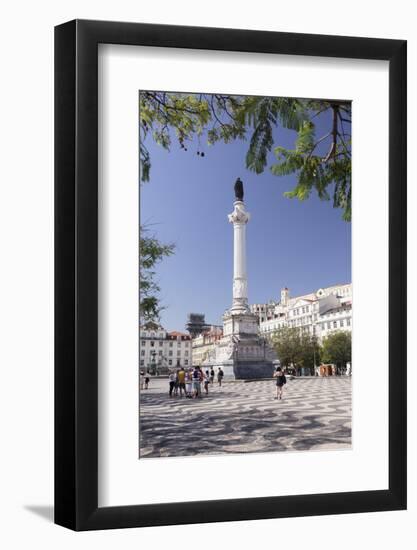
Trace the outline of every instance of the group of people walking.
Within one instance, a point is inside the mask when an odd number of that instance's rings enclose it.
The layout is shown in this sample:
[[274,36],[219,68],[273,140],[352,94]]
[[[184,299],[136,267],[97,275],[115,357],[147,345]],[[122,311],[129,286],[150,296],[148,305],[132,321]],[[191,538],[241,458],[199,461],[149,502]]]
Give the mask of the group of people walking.
[[[170,373],[168,378],[169,382],[169,397],[175,397],[202,398],[202,387],[206,396],[209,392],[209,385],[214,384],[214,380],[216,375],[213,368],[207,369],[205,371],[199,366],[197,366],[186,370],[182,367]],[[219,368],[217,372],[217,380],[218,386],[221,386],[224,375],[223,369]]]

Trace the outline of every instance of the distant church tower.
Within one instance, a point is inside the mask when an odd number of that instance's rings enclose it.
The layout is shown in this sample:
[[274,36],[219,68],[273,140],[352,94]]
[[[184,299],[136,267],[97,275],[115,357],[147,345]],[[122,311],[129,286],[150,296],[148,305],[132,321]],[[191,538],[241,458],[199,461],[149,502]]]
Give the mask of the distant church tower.
[[286,287],[281,290],[281,305],[286,306],[288,305],[289,295],[289,289]]

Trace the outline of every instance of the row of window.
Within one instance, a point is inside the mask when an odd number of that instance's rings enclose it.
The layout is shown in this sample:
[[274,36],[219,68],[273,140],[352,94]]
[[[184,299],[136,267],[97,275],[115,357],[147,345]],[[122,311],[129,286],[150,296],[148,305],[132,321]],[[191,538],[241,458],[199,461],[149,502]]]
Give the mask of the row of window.
[[[328,322],[320,323],[322,330],[328,330],[338,328],[351,327],[351,318],[343,319]],[[262,327],[262,330],[265,332],[276,330],[286,325],[283,324],[276,324],[268,327]],[[299,326],[302,324],[299,319],[295,321],[289,321],[288,326],[292,327]]]
[[186,335],[182,336],[170,336],[163,332],[157,334],[153,332],[149,333],[144,332],[140,332],[140,336],[141,338],[152,339],[160,339],[165,340],[169,339],[173,341],[178,341],[179,343],[182,341],[191,339]]
[[312,323],[313,319],[317,319],[317,315],[311,316],[311,315],[303,318],[299,318],[295,320],[289,321],[288,324],[290,326],[298,326]]
[[152,332],[150,334],[145,332],[141,332],[140,336],[146,338],[159,338],[166,339],[166,333],[162,332],[158,333]]
[[339,315],[345,313],[343,312],[348,312],[352,309],[350,308],[339,308],[339,309],[331,311],[321,315],[321,317],[325,319],[333,317],[336,315]]
[[295,316],[304,314],[310,312],[311,308],[311,306],[306,305],[308,306],[303,306],[295,309],[291,312],[289,313],[293,315],[291,316]]
[[[141,345],[145,346],[148,342],[150,345],[150,347],[155,347],[156,342],[153,341],[141,340]],[[159,341],[158,343],[159,347],[163,347],[165,340],[163,341]],[[190,346],[190,342],[188,341],[184,342],[183,342],[185,347],[189,347]],[[177,347],[181,347],[182,342],[180,341],[177,342]],[[173,341],[170,341],[169,343],[169,347],[173,347]]]
[[320,324],[323,330],[328,330],[338,328],[344,328],[345,326],[350,327],[351,325],[351,320],[352,319],[348,318],[346,320],[342,319],[338,321],[337,320],[330,322]]

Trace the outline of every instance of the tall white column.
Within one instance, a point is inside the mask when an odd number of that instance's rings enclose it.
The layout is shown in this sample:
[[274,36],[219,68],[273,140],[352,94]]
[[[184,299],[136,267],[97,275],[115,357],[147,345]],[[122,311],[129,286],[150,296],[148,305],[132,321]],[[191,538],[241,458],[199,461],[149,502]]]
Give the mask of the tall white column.
[[233,313],[245,313],[249,312],[247,286],[246,261],[246,225],[250,218],[250,214],[245,211],[245,206],[243,201],[237,200],[234,203],[234,211],[228,215],[229,222],[233,224],[234,234],[234,264],[233,287],[233,303],[230,311]]

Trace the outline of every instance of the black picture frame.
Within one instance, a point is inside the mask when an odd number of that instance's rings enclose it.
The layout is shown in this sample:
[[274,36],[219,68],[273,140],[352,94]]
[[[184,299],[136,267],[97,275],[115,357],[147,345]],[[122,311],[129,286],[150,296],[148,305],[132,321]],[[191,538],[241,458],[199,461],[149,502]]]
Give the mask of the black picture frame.
[[[74,20],[55,27],[55,523],[74,530],[86,530],[334,514],[406,509],[406,143],[406,40],[396,40],[210,28],[205,28],[97,21]],[[381,60],[389,61],[389,476],[389,488],[385,490],[237,499],[111,507],[98,507],[98,177],[98,45],[106,43],[262,53]]]

